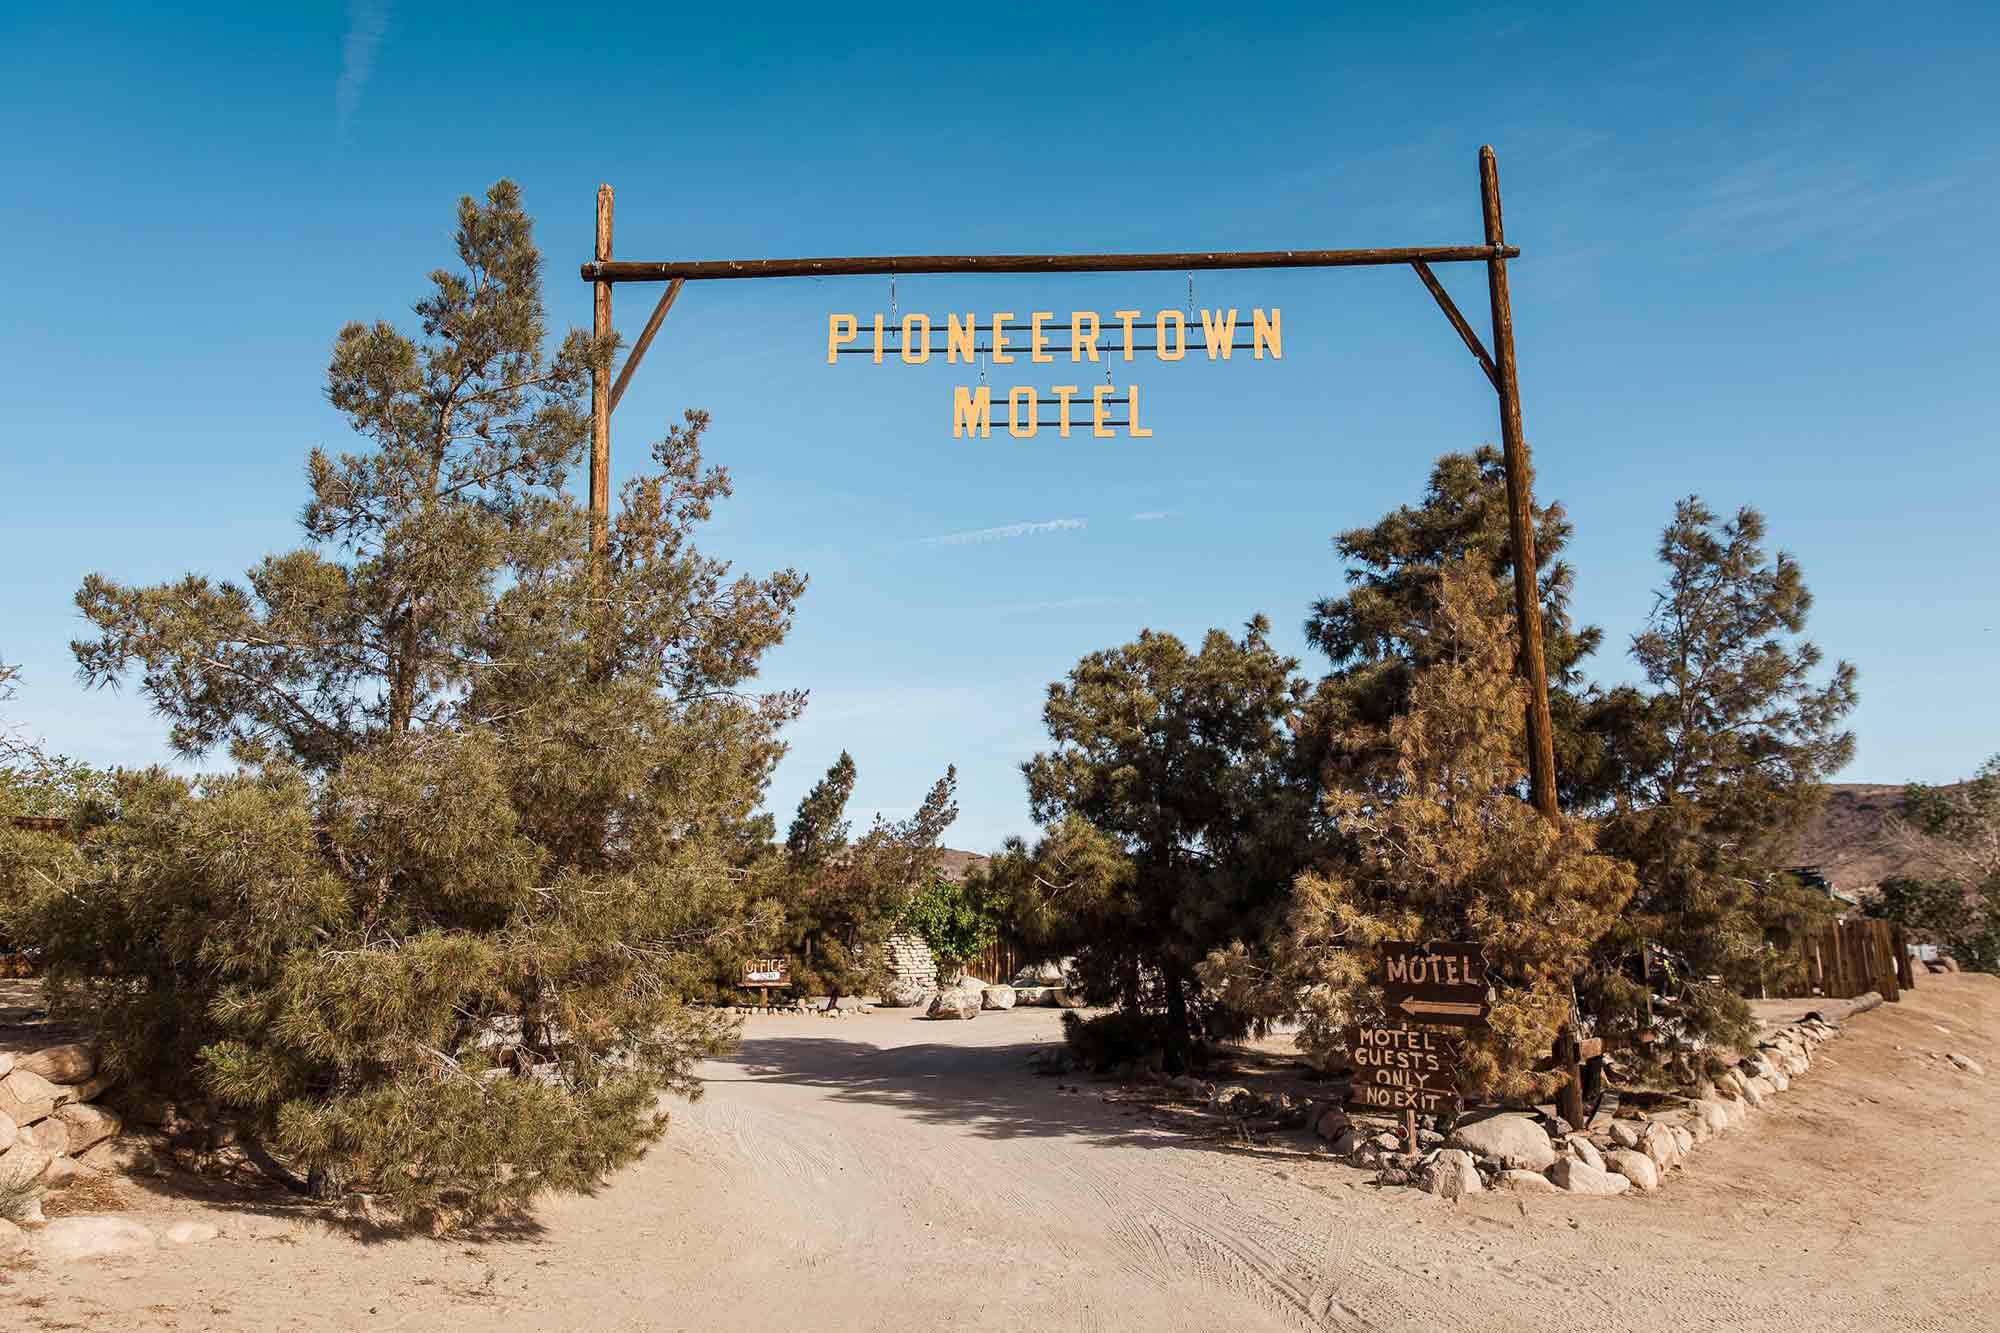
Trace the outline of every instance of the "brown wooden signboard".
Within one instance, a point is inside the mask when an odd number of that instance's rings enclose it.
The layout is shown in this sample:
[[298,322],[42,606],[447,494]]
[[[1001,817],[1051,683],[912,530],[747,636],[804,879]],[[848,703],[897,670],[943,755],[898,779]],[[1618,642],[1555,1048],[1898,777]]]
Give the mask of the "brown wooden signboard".
[[1461,1108],[1455,1084],[1455,1064],[1461,1048],[1457,1040],[1449,1034],[1387,1024],[1363,1026],[1350,1033],[1350,1058],[1354,1073],[1347,1104],[1357,1109],[1442,1115],[1455,1114]]
[[1421,943],[1387,942],[1378,946],[1386,1008],[1393,1017],[1413,1023],[1466,1027],[1483,1027],[1489,1014],[1486,964],[1479,945],[1447,942]]
[[743,964],[741,983],[746,988],[769,988],[789,986],[791,980],[788,960],[780,958],[749,960]]

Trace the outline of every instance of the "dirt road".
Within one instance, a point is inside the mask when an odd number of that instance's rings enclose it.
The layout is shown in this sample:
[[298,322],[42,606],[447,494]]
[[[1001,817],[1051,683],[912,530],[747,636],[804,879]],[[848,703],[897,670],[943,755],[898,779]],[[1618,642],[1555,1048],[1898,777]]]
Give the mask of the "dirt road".
[[[1855,1019],[1803,1080],[1745,1127],[1704,1145],[1657,1195],[1606,1200],[1488,1194],[1454,1207],[1405,1189],[1385,1189],[1297,1143],[1231,1148],[1189,1140],[1101,1100],[1102,1088],[1030,1076],[1028,1055],[1057,1036],[1054,1010],[986,1014],[970,1024],[929,1024],[898,1010],[844,1020],[752,1018],[740,1057],[710,1066],[707,1098],[678,1112],[666,1142],[592,1198],[553,1202],[524,1234],[447,1242],[402,1238],[365,1243],[278,1209],[248,1214],[130,1191],[133,1213],[200,1213],[226,1227],[222,1240],[123,1260],[12,1271],[0,1289],[0,1323],[12,1328],[935,1330],[1692,1329],[1778,1330],[1995,1328],[2000,1316],[2000,979],[1935,976],[1904,1000]],[[1981,1079],[1924,1053],[1958,1050],[1987,1066]]]

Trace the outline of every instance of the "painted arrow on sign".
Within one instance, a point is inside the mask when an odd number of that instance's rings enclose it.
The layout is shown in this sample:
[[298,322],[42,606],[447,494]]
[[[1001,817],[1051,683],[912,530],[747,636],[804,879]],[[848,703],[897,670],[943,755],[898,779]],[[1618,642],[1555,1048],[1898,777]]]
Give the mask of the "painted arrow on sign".
[[1404,995],[1394,1006],[1413,1019],[1433,1023],[1475,1025],[1484,1020],[1488,1011],[1487,1005],[1479,1002],[1461,1002],[1425,999]]

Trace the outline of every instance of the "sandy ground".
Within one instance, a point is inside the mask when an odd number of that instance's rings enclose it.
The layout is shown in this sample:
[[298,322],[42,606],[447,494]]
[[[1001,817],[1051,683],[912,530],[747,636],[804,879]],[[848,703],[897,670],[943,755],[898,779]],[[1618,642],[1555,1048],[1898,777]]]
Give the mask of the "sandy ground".
[[[2000,1327],[2000,978],[1927,976],[1903,1003],[1857,1017],[1803,1080],[1744,1128],[1708,1144],[1656,1195],[1603,1200],[1486,1194],[1454,1207],[1406,1189],[1378,1189],[1295,1134],[1233,1148],[1155,1126],[1141,1109],[1026,1071],[1028,1056],[1058,1035],[1053,1010],[988,1014],[969,1024],[930,1024],[897,1010],[838,1021],[763,1016],[749,1020],[740,1057],[709,1066],[707,1097],[678,1111],[665,1143],[594,1196],[553,1202],[520,1234],[454,1240],[353,1238],[279,1206],[247,1211],[128,1187],[127,1210],[155,1222],[194,1213],[224,1225],[224,1237],[197,1247],[64,1267],[29,1265],[0,1274],[0,1326],[39,1329],[1038,1329],[1255,1330],[1274,1329],[1963,1329]],[[1991,1072],[1980,1080],[1925,1054],[1949,1049],[1971,1055]]]

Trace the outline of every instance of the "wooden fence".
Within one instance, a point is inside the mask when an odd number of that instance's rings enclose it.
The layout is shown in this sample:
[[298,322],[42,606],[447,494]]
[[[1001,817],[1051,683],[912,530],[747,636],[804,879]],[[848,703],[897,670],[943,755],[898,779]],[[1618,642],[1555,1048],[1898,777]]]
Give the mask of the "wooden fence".
[[1026,961],[1026,955],[1015,942],[1002,935],[984,951],[967,963],[965,971],[987,982],[1003,984],[1010,982]]
[[1902,926],[1878,919],[1862,918],[1836,922],[1805,933],[1799,942],[1813,992],[1832,998],[1852,998],[1871,991],[1879,992],[1887,1002],[1899,1002],[1902,990],[1914,987],[1914,972]]

